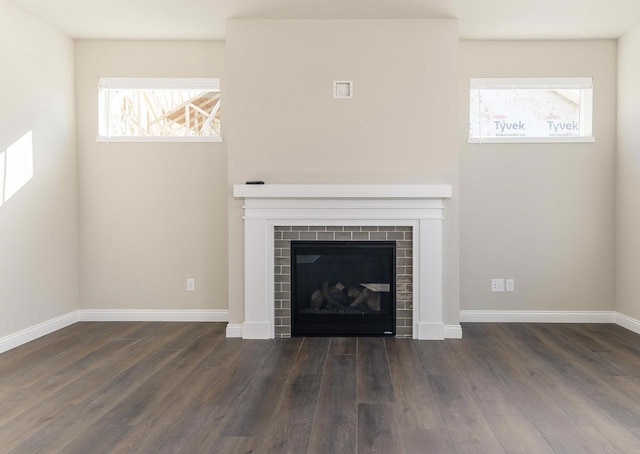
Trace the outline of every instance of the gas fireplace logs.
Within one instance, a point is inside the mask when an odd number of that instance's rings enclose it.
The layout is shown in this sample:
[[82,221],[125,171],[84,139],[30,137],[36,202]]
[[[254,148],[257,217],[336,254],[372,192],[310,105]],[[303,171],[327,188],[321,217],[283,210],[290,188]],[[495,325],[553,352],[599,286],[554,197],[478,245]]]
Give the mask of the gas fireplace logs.
[[320,289],[316,289],[312,294],[310,300],[310,307],[313,309],[320,309],[324,307],[328,309],[359,308],[375,312],[381,312],[381,297],[380,292],[390,292],[390,284],[362,284],[358,287],[351,286],[347,288],[345,285],[339,282],[330,287],[328,281],[323,281]]

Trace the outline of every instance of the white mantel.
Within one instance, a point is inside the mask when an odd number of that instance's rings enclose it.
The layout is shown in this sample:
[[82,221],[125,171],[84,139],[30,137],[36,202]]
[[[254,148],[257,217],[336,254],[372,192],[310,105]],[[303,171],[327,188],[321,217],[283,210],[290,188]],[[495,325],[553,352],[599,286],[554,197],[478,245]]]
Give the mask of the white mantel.
[[452,196],[452,185],[354,185],[288,184],[266,184],[264,185],[234,185],[234,197],[239,198],[318,198],[391,199],[449,198]]
[[443,318],[443,241],[444,199],[452,197],[452,185],[324,185],[306,184],[266,185],[234,185],[234,198],[244,198],[245,252],[245,320],[240,329],[227,329],[227,336],[238,335],[246,339],[265,339],[274,337],[274,226],[324,225],[349,226],[411,226],[413,230],[413,338],[440,340],[446,337],[459,337],[458,330],[445,330]]

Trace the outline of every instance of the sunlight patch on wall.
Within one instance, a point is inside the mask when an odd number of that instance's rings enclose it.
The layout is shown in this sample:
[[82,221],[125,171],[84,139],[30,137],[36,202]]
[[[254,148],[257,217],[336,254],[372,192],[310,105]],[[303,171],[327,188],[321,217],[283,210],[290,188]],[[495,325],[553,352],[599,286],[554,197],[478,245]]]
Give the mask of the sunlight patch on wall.
[[5,150],[0,152],[0,206],[18,192],[33,176],[33,155],[32,132],[30,131],[14,143]]

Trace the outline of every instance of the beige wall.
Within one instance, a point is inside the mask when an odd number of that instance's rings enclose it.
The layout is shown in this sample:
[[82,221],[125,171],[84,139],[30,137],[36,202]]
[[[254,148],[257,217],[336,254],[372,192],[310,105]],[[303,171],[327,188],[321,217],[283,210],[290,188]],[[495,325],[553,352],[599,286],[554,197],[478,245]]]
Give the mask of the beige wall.
[[12,333],[74,310],[78,308],[78,246],[77,181],[74,108],[73,41],[3,0],[0,1],[0,60],[2,66],[0,77],[0,154],[26,134],[32,131],[33,178],[0,207],[0,338]]
[[[458,323],[458,151],[457,68],[458,36],[456,20],[326,20],[232,20],[227,22],[227,45],[228,77],[225,90],[229,159],[229,232],[230,312],[232,324],[243,321],[243,244],[241,200],[231,199],[231,185],[257,179],[272,183],[447,183],[454,184],[454,198],[446,207],[445,315],[447,323]],[[332,80],[354,80],[354,99],[336,101],[332,96]]]
[[[76,83],[80,188],[81,262],[81,308],[100,309],[227,309],[226,239],[226,153],[224,143],[97,143],[97,86],[99,77],[224,77],[224,42],[76,41]],[[186,292],[187,277],[196,278],[196,292]]]
[[638,131],[640,120],[640,26],[620,39],[618,47],[618,143],[617,170],[617,195],[616,224],[617,228],[616,297],[616,310],[633,318],[640,319],[640,193],[640,138]]
[[[460,128],[462,197],[461,216],[461,309],[481,310],[612,310],[614,295],[614,252],[615,244],[614,211],[615,199],[616,41],[510,42],[462,41],[461,46],[461,99],[464,112],[468,112],[468,85],[470,77],[551,77],[592,76],[594,84],[594,144],[466,144],[468,113],[463,115],[464,126]],[[493,293],[489,291],[491,278],[516,278],[515,293]]]

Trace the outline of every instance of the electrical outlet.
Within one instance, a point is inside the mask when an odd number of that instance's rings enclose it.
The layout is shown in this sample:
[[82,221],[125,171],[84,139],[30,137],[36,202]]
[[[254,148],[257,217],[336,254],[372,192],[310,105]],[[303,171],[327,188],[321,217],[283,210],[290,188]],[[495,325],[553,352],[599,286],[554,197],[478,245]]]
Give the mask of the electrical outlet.
[[491,291],[494,292],[504,292],[505,290],[505,279],[491,279]]
[[506,279],[506,292],[514,292],[515,290],[515,280],[513,279]]
[[195,279],[193,278],[187,278],[186,289],[188,291],[195,291]]

